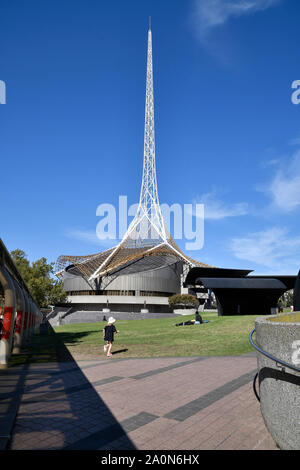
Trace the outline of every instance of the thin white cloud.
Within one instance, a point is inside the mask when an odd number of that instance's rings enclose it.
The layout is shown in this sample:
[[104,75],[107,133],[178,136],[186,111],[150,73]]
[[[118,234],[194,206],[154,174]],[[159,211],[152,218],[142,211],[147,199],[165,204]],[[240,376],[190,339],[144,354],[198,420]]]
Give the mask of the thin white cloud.
[[231,239],[229,248],[236,258],[249,261],[265,267],[275,269],[282,273],[287,272],[293,274],[298,272],[300,264],[300,237],[290,237],[288,229],[279,227],[273,227],[262,231],[251,233],[244,237],[236,238]]
[[224,202],[218,198],[215,191],[205,194],[200,197],[197,197],[194,203],[200,203],[204,204],[204,220],[217,220],[224,219],[230,217],[235,217],[247,215],[249,212],[248,203],[240,203],[228,204]]
[[204,39],[211,30],[224,24],[231,19],[265,10],[277,4],[283,0],[194,0],[192,17],[195,29],[200,39]]
[[280,159],[276,158],[275,158],[273,159],[272,159],[261,161],[260,166],[263,168],[273,167],[278,166],[279,162],[280,164]]
[[270,196],[273,207],[287,213],[291,212],[300,207],[300,148],[289,158],[281,159],[280,165],[277,169],[269,185],[265,188],[265,192]]
[[289,145],[292,146],[300,146],[300,137],[293,139],[290,140]]
[[103,247],[113,247],[118,241],[119,240],[105,239],[100,239],[97,237],[96,230],[95,231],[91,230],[71,229],[67,229],[66,231],[65,229],[65,235],[69,238],[75,239],[89,244],[102,246]]

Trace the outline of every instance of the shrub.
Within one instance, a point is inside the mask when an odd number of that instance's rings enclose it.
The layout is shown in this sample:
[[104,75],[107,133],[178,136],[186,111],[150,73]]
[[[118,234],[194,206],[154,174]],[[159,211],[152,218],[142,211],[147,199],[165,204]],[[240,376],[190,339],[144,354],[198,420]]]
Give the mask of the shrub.
[[197,308],[199,304],[197,298],[192,295],[188,294],[177,294],[170,296],[168,300],[169,301],[169,305],[172,309],[177,307],[182,308],[182,307],[187,308]]

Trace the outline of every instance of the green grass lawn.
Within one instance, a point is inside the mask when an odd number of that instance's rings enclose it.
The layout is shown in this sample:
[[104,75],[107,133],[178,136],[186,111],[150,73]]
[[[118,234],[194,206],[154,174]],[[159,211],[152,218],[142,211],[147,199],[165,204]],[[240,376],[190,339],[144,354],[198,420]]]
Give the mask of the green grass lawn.
[[[254,351],[248,340],[250,331],[254,328],[255,316],[230,316],[218,317],[217,313],[202,313],[203,319],[210,322],[201,325],[176,327],[175,324],[190,319],[194,319],[194,315],[169,318],[141,320],[117,321],[116,326],[120,333],[115,335],[115,342],[113,346],[114,357],[118,358],[184,356],[211,356],[240,355]],[[37,363],[72,360],[72,356],[79,359],[95,359],[104,357],[103,348],[104,343],[102,332],[105,322],[63,325],[50,330],[48,335],[35,334],[32,343],[29,347],[22,350],[21,354],[11,355],[10,366],[37,362]],[[299,313],[293,315],[293,321],[299,321]]]
[[[230,316],[218,317],[216,313],[203,313],[202,318],[210,322],[201,325],[176,327],[175,323],[194,318],[194,315],[172,318],[121,321],[116,321],[116,326],[120,333],[115,335],[115,341],[113,347],[113,351],[118,358],[138,357],[193,356],[228,355],[240,355],[253,351],[248,339],[249,333],[254,327],[255,316]],[[79,357],[94,358],[103,356],[103,344],[102,329],[106,325],[104,321],[97,323],[87,323],[64,325],[54,328],[56,335],[56,341],[64,343],[72,355]]]

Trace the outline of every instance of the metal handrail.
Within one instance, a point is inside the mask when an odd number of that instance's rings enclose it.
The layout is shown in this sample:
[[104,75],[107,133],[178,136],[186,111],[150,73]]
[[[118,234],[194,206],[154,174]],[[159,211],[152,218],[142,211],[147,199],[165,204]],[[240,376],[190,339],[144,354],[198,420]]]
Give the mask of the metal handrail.
[[293,370],[300,373],[300,368],[297,368],[297,367],[287,363],[275,357],[269,353],[265,351],[260,348],[253,342],[252,338],[254,331],[255,333],[255,327],[251,332],[249,336],[249,340],[252,346],[258,351],[267,357],[275,362]]
[[260,402],[260,398],[257,392],[256,387],[256,381],[259,373],[257,372],[253,380],[253,390],[256,397],[259,402]]
[[[277,358],[258,347],[254,342],[252,338],[254,331],[255,333],[255,328],[250,332],[249,336],[249,340],[252,346],[258,351],[262,354],[264,355],[278,364],[280,364],[285,367],[289,368],[297,372],[300,372],[300,369]],[[259,372],[257,372],[254,378],[253,383],[253,390],[258,401],[260,402],[260,398],[257,392],[256,387],[256,381],[259,375]]]

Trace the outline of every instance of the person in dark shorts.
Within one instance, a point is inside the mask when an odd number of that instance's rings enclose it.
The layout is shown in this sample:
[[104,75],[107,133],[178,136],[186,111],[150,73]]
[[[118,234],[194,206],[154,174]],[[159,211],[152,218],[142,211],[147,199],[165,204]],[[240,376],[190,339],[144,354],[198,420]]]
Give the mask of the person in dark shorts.
[[112,344],[114,340],[114,333],[118,333],[120,332],[116,329],[114,324],[116,320],[112,317],[109,317],[108,322],[108,323],[103,330],[103,335],[104,341],[107,341],[107,343],[104,347],[104,352],[107,353],[108,357],[112,356],[111,350],[112,348]]

